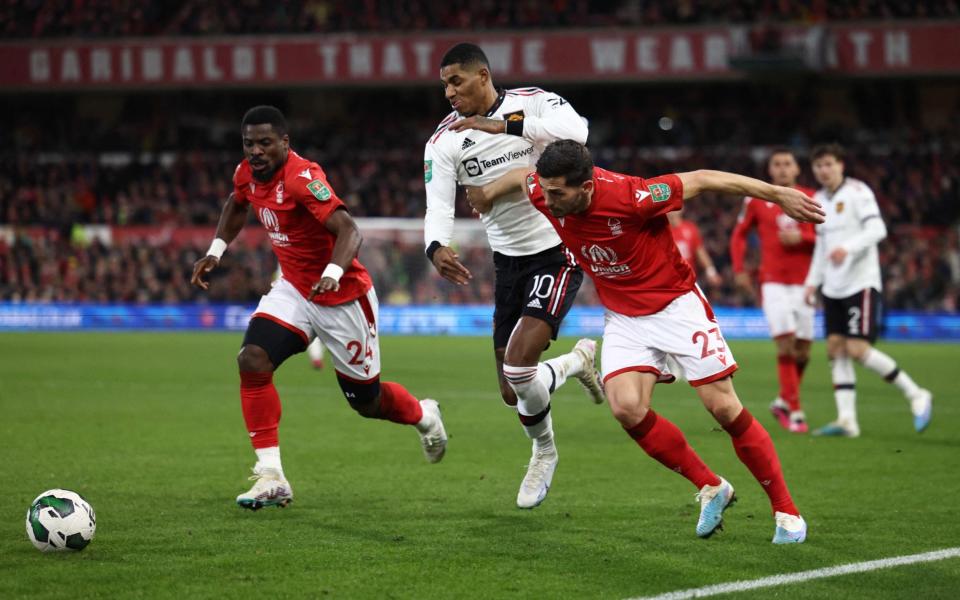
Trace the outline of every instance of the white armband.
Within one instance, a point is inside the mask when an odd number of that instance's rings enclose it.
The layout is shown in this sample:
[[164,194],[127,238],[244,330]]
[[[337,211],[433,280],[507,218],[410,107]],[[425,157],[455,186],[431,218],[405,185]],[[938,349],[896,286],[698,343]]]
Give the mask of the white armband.
[[219,261],[227,248],[228,245],[227,242],[220,238],[216,238],[212,242],[210,247],[207,252],[207,255],[216,257]]
[[343,268],[338,265],[333,263],[329,263],[325,268],[322,274],[322,278],[329,278],[333,279],[338,283],[344,272]]

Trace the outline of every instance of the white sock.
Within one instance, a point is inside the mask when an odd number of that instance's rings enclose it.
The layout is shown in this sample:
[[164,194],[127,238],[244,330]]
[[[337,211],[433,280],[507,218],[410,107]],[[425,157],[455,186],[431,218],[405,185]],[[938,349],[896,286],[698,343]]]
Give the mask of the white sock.
[[538,365],[538,375],[549,391],[554,392],[562,386],[569,377],[579,375],[582,369],[582,361],[577,354],[570,352],[548,360],[543,362]]
[[864,356],[861,364],[878,374],[887,381],[895,385],[909,398],[916,394],[920,389],[908,374],[898,368],[895,361],[888,355],[874,348],[870,348]]
[[436,420],[434,413],[423,410],[421,420],[415,424],[415,428],[421,433],[425,433],[431,429],[434,425]]
[[504,364],[503,369],[504,376],[518,397],[517,409],[526,434],[541,447],[549,447],[553,444],[552,421],[549,414],[550,402],[550,393],[548,388],[541,379],[539,366],[515,366]]
[[254,449],[258,459],[257,466],[259,468],[268,468],[277,470],[283,478],[283,470],[281,460],[280,450],[278,446]]
[[831,368],[835,399],[838,413],[838,420],[853,424],[857,423],[856,406],[856,393],[855,389],[856,377],[852,360],[847,356],[833,358]]

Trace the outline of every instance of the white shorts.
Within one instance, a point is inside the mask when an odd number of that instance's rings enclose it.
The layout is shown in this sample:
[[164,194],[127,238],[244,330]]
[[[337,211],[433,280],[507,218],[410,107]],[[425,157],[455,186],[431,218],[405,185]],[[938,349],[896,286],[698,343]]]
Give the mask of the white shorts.
[[798,339],[807,340],[813,340],[815,308],[806,303],[804,296],[804,286],[776,283],[762,283],[761,290],[763,311],[773,338],[788,334],[794,334]]
[[668,383],[675,380],[666,363],[666,355],[671,355],[683,369],[690,385],[695,387],[716,381],[733,373],[738,367],[722,335],[712,309],[698,288],[677,298],[656,314],[631,317],[610,311],[606,311],[601,358],[601,365],[604,382],[617,375],[630,371],[655,373],[659,378],[659,382]]
[[351,302],[334,306],[321,306],[307,300],[287,280],[280,278],[273,283],[270,292],[262,298],[253,316],[267,318],[299,334],[307,345],[315,338],[319,338],[329,351],[337,373],[352,381],[365,382],[378,378],[381,368],[377,326],[378,316],[378,301],[373,287],[365,295]]

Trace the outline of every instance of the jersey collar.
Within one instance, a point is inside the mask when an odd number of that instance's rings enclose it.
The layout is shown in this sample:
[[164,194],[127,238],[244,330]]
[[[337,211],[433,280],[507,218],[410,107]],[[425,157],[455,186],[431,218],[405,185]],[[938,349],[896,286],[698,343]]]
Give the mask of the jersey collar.
[[490,117],[495,114],[502,104],[505,98],[506,92],[505,88],[498,88],[498,96],[496,100],[490,109],[485,113],[484,117]]

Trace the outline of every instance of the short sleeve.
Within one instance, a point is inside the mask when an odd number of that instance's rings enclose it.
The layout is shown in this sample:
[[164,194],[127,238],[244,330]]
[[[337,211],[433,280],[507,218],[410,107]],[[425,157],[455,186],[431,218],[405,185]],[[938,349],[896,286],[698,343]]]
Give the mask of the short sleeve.
[[536,171],[529,172],[525,179],[524,190],[527,197],[530,201],[536,201],[543,198],[542,188],[540,186],[539,177]]
[[242,181],[242,169],[243,163],[239,163],[236,168],[233,177],[233,182],[234,190],[233,195],[234,202],[242,206],[245,206],[249,204],[249,199],[246,197],[248,192],[246,183]]
[[344,203],[334,192],[322,173],[316,173],[313,168],[310,173],[316,177],[302,187],[295,196],[297,202],[302,204],[319,222],[324,223],[338,208],[345,208]]
[[677,175],[671,174],[648,179],[632,178],[631,185],[633,196],[634,210],[640,216],[646,219],[650,219],[673,211],[680,210],[683,206],[683,188],[681,180]]

